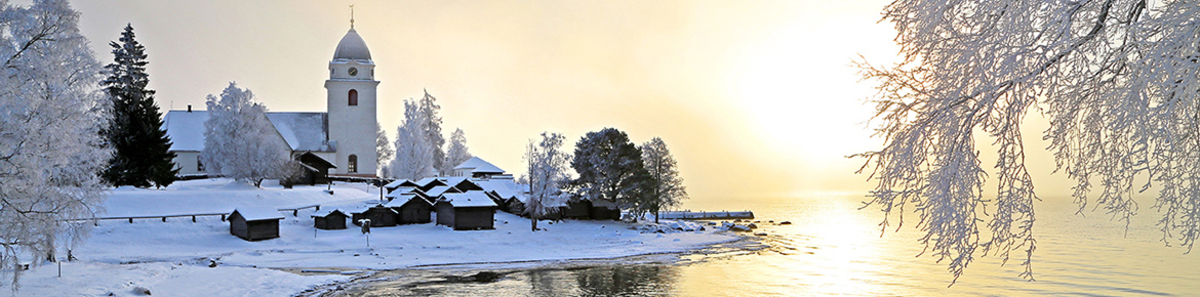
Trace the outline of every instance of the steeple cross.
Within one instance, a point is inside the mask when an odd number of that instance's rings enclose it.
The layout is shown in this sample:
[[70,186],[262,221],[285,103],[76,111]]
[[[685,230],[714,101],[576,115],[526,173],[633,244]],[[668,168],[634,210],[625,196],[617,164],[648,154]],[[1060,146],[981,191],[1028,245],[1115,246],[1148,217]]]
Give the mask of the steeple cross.
[[351,17],[350,19],[351,29],[355,28],[354,27],[354,6],[352,3],[350,6],[351,13]]

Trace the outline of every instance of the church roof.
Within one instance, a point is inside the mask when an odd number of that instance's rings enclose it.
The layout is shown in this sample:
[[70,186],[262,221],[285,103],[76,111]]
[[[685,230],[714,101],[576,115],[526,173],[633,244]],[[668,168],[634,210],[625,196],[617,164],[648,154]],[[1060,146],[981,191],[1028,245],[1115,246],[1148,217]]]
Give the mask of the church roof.
[[345,36],[341,40],[337,46],[334,57],[335,60],[340,59],[370,60],[371,58],[370,53],[364,41],[352,27]]
[[[326,141],[328,128],[327,119],[327,113],[319,112],[268,112],[267,116],[292,151],[304,151],[333,152],[337,149],[336,142]],[[173,142],[170,151],[201,151],[204,147],[204,125],[209,117],[208,111],[195,111],[173,110],[168,112],[164,119],[164,124],[167,134]]]
[[330,152],[336,151],[336,143],[329,142],[327,134],[328,128],[327,113],[319,112],[271,112],[266,114],[268,118],[293,151],[307,151]]
[[190,112],[182,110],[173,110],[168,112],[164,119],[164,126],[167,134],[170,138],[172,142],[171,151],[201,151],[204,146],[204,124],[208,117],[207,111],[194,111]]

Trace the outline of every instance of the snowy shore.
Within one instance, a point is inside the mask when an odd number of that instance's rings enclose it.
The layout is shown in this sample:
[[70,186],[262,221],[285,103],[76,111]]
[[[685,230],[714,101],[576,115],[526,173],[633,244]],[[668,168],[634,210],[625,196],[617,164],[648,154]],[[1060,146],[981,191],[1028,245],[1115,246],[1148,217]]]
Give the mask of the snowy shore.
[[[190,218],[153,219],[101,221],[87,241],[72,252],[79,261],[62,263],[62,277],[58,278],[58,264],[48,263],[22,273],[19,296],[135,296],[134,288],[147,288],[155,296],[231,295],[236,296],[291,296],[312,288],[348,281],[369,271],[452,264],[526,262],[628,257],[636,255],[683,252],[738,239],[735,235],[712,230],[661,234],[638,232],[632,224],[612,221],[587,221],[567,220],[557,223],[539,222],[539,227],[548,231],[531,232],[528,219],[497,211],[494,230],[472,231],[454,231],[447,227],[428,224],[373,228],[369,238],[353,226],[344,230],[316,230],[309,215],[313,209],[299,210],[297,217],[287,212],[280,225],[280,238],[249,243],[229,234],[228,224],[215,217],[199,217],[194,224]],[[179,182],[166,189],[114,189],[105,205],[107,213],[101,216],[127,216],[227,212],[238,206],[264,206],[283,208],[320,204],[323,208],[356,209],[378,200],[378,189],[359,184],[334,185],[333,196],[324,191],[325,186],[288,189],[267,185],[259,189],[220,179]],[[319,273],[292,273],[305,269]]]

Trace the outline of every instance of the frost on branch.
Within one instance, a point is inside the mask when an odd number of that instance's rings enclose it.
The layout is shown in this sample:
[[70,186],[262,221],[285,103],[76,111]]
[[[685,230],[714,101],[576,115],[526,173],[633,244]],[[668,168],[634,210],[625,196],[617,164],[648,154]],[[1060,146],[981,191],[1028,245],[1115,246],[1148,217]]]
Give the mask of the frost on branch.
[[[1032,107],[1050,119],[1050,128],[1044,132],[1058,169],[1076,181],[1073,195],[1081,211],[1091,202],[1125,224],[1140,209],[1131,196],[1155,186],[1160,190],[1155,207],[1163,215],[1159,223],[1165,243],[1175,240],[1190,250],[1200,232],[1200,83],[1200,22],[1200,8],[1195,1],[1166,1],[1150,9],[1145,1],[1116,0],[1094,1],[921,1],[899,0],[884,8],[884,20],[895,25],[902,61],[887,68],[859,63],[864,79],[877,82],[875,128],[885,143],[881,149],[856,155],[868,159],[862,170],[870,170],[877,185],[867,206],[879,207],[886,215],[880,227],[887,229],[894,214],[902,225],[905,208],[918,214],[926,252],[947,263],[956,280],[976,255],[996,255],[1006,263],[1012,251],[1022,254],[1023,277],[1033,280],[1031,257],[1037,245],[1033,237],[1035,189],[1025,166],[1025,149],[1020,131],[1021,121]],[[976,147],[981,143],[995,147],[998,158],[990,172],[981,166]],[[984,197],[985,172],[993,174],[996,197]],[[974,132],[988,137],[977,144]]]
[[11,289],[16,291],[21,270],[13,268],[20,264],[40,265],[46,259],[56,257],[56,241],[66,242],[67,248],[83,239],[91,225],[68,223],[63,219],[90,218],[97,213],[107,187],[98,176],[112,154],[99,135],[106,106],[98,88],[100,66],[77,27],[79,14],[70,8],[66,1],[34,1],[31,7],[17,7],[5,2],[0,4],[0,73],[0,151],[0,275],[12,275]]
[[257,188],[264,179],[281,177],[287,174],[289,158],[288,147],[266,115],[267,108],[254,100],[254,95],[250,90],[238,88],[235,83],[231,83],[219,96],[209,95],[206,101],[209,117],[205,124],[205,145],[200,156],[210,172],[216,172],[234,179],[252,182]]
[[397,127],[397,136],[394,143],[395,155],[389,166],[389,173],[395,178],[401,179],[418,180],[425,177],[433,176],[435,172],[433,147],[429,143],[425,133],[428,120],[420,104],[411,100],[405,100],[405,120],[403,124]]

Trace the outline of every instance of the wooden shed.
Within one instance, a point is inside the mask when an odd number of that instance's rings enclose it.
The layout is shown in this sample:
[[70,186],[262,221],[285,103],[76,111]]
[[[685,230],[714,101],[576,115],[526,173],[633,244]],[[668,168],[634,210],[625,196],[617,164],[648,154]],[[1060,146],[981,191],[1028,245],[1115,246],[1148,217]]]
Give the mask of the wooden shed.
[[325,184],[329,182],[328,175],[329,168],[338,168],[326,160],[310,152],[306,152],[294,158],[300,162],[305,171],[302,177],[295,183],[312,185],[319,184]]
[[493,229],[494,215],[497,204],[482,191],[469,191],[465,193],[448,193],[443,195],[436,205],[437,215],[437,224],[448,226],[456,230],[468,230]]
[[314,227],[320,229],[329,230],[342,229],[346,229],[346,220],[349,216],[337,209],[315,212],[311,216],[314,220]]
[[352,213],[352,223],[357,226],[361,226],[360,219],[370,219],[371,221],[370,227],[391,227],[397,225],[396,219],[397,215],[396,211],[389,207],[384,206],[382,204],[373,206],[363,211]]
[[266,207],[239,207],[229,215],[230,233],[247,241],[255,241],[275,238],[279,237],[279,220],[285,218],[277,209]]
[[466,177],[447,177],[441,179],[446,185],[456,189],[461,192],[474,191],[480,191],[484,190],[484,189]]
[[444,194],[449,193],[461,193],[465,192],[452,187],[446,186],[436,186],[427,191],[424,191],[427,197],[429,197],[435,201],[439,198]]
[[599,199],[597,200],[591,201],[591,207],[589,213],[589,217],[594,220],[620,220],[621,216],[621,211],[615,203],[608,201]]
[[445,182],[439,179],[434,177],[424,178],[419,181],[415,182],[420,190],[427,192],[431,189],[437,186],[449,186]]
[[431,214],[433,210],[433,205],[427,200],[413,193],[399,195],[384,206],[390,207],[398,213],[395,221],[399,224],[419,224],[432,222],[431,218]]
[[584,199],[573,199],[568,201],[565,207],[563,207],[561,213],[564,218],[577,219],[590,219],[592,205],[591,201]]
[[416,183],[410,180],[404,179],[399,179],[401,180],[396,180],[389,183],[384,186],[388,193],[390,193],[402,187],[406,187],[417,188],[421,186]]

